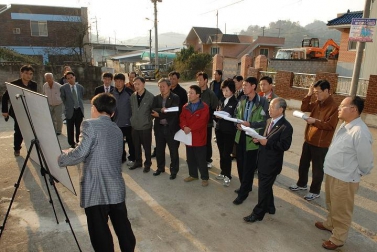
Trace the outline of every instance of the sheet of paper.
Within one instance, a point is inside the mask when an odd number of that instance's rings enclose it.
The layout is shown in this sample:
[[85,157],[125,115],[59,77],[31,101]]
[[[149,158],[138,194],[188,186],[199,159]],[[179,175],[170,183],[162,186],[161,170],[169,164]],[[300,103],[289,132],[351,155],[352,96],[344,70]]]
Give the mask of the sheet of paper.
[[214,115],[219,117],[225,119],[225,117],[231,117],[229,113],[225,111],[216,111],[215,110]]
[[261,139],[266,139],[266,137],[259,135],[253,128],[247,127],[243,125],[241,125],[242,130],[244,130],[246,134],[252,137],[252,138]]
[[179,141],[187,145],[192,145],[192,136],[191,132],[188,134],[186,134],[182,129],[180,130],[175,134],[174,139],[175,140]]
[[245,121],[236,118],[228,117],[223,119],[226,119],[224,120],[230,121],[236,123],[242,123]]
[[175,107],[170,107],[165,109],[164,112],[167,112],[165,113],[170,112],[178,112],[179,111],[179,107],[177,106]]
[[304,120],[308,119],[308,116],[303,112],[295,110],[293,113],[293,116],[304,119]]

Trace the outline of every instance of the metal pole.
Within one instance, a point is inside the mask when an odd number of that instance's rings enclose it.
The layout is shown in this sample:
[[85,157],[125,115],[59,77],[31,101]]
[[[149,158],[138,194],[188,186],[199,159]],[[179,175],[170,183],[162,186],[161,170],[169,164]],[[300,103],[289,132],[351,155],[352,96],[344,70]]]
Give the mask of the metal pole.
[[150,28],[149,33],[149,39],[150,37],[149,42],[150,42],[149,45],[150,46],[149,51],[150,55],[149,56],[149,62],[152,63],[152,56],[151,51],[152,47],[151,49],[152,45],[151,30]]
[[158,38],[157,15],[157,0],[153,0],[154,4],[154,10],[155,18],[154,22],[155,30],[155,69],[157,70],[159,65],[158,54]]
[[[357,42],[357,49],[355,61],[355,64],[352,76],[351,85],[349,94],[354,97],[357,93],[359,77],[360,77],[360,73],[363,56],[364,51],[365,47],[365,42]],[[363,18],[369,18],[370,10],[371,0],[366,0],[365,3],[363,14]]]

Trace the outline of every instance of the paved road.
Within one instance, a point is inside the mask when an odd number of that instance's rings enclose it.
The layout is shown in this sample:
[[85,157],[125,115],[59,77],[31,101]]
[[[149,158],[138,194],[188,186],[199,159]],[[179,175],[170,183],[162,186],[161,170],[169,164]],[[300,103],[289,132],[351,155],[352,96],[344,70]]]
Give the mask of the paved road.
[[[186,183],[182,180],[189,174],[185,160],[185,147],[180,145],[180,171],[176,180],[170,181],[168,172],[154,178],[151,173],[145,174],[139,169],[131,171],[124,164],[123,174],[127,187],[127,204],[130,220],[137,239],[137,251],[248,251],[285,251],[289,252],[308,251],[324,251],[320,244],[329,237],[329,233],[314,228],[314,221],[325,219],[326,213],[324,191],[319,199],[309,202],[303,199],[305,192],[293,193],[286,188],[296,182],[298,165],[301,149],[305,124],[302,120],[292,117],[292,111],[288,110],[287,117],[294,127],[293,145],[285,156],[283,171],[275,183],[274,190],[277,211],[275,215],[267,215],[263,221],[251,224],[244,223],[242,218],[250,213],[257,200],[257,178],[252,192],[249,197],[242,205],[236,206],[231,203],[237,197],[233,191],[239,187],[235,161],[232,170],[233,179],[229,188],[223,187],[214,177],[219,173],[219,156],[214,142],[214,166],[210,171],[210,185],[206,188],[201,187],[200,181]],[[56,224],[52,208],[49,203],[46,186],[35,163],[28,163],[4,232],[0,240],[0,251],[78,251],[69,227],[64,221],[64,215],[53,190],[52,197],[60,223]],[[339,251],[377,251],[377,169],[371,174],[363,179],[356,199],[354,219],[347,243]],[[2,223],[7,209],[26,154],[25,147],[21,151],[21,157],[14,158],[12,144],[13,140],[12,132],[13,122],[6,123],[0,119],[0,224]],[[88,234],[84,211],[79,206],[79,199],[60,184],[56,185],[83,252],[92,250]],[[79,167],[68,167],[75,189],[79,192]],[[149,81],[146,88],[154,93],[158,92],[157,84]],[[68,148],[67,140],[64,134],[58,137],[62,148]],[[371,128],[375,143],[373,149],[377,153],[376,141],[377,129]],[[89,118],[90,106],[87,101],[85,114]],[[152,169],[156,169],[156,163],[154,159]],[[116,251],[120,251],[116,240]],[[190,83],[185,83],[183,87],[188,87]]]

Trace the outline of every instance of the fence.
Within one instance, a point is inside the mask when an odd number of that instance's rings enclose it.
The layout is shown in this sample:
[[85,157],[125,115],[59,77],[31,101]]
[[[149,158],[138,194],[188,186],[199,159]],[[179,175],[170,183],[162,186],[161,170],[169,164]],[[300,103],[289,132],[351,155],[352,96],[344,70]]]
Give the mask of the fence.
[[[338,76],[338,81],[336,93],[341,94],[349,94],[351,86],[351,82],[352,78],[350,77]],[[358,96],[365,97],[368,89],[369,80],[365,79],[359,79],[358,83],[357,94]]]

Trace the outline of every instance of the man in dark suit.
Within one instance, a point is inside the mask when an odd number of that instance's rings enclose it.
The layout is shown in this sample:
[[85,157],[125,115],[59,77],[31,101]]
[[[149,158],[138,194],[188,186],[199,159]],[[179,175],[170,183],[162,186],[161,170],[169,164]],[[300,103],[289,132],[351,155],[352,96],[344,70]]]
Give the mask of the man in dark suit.
[[[14,154],[16,157],[20,155],[20,151],[23,138],[16,118],[12,107],[11,105],[8,111],[8,104],[10,100],[8,91],[5,91],[2,98],[2,114],[5,119],[8,120],[9,116],[13,118],[14,122]],[[25,65],[20,68],[20,76],[21,78],[10,82],[15,85],[32,91],[37,92],[37,83],[31,80],[33,76],[34,70],[30,65]]]
[[240,75],[235,75],[233,78],[234,83],[235,81],[235,87],[236,91],[235,91],[234,95],[238,100],[239,101],[244,94],[242,86],[243,84],[243,77]]
[[276,98],[271,101],[269,108],[270,119],[267,122],[268,128],[267,126],[264,133],[265,139],[253,139],[254,142],[260,144],[258,156],[258,178],[259,182],[258,195],[258,203],[254,208],[252,213],[243,219],[247,222],[261,221],[266,213],[275,214],[276,209],[274,203],[273,191],[272,187],[277,176],[281,172],[283,163],[284,152],[288,150],[290,147],[292,140],[293,129],[290,123],[284,117],[285,110],[287,106],[286,101],[282,98]]
[[102,78],[104,84],[95,88],[95,95],[99,94],[100,93],[112,93],[114,89],[114,86],[111,86],[111,83],[113,79],[113,74],[108,72],[104,72],[106,73],[103,73]]
[[92,104],[91,111],[92,119],[85,120],[82,124],[80,143],[76,149],[66,150],[58,157],[58,163],[62,167],[75,165],[84,162],[80,183],[81,194],[80,199],[80,206],[85,209],[85,213],[87,217],[88,229],[92,245],[95,251],[114,251],[114,247],[111,233],[108,224],[108,216],[110,218],[119,242],[120,250],[129,252],[134,251],[136,241],[129,221],[127,215],[127,209],[125,203],[125,184],[122,174],[122,166],[121,159],[123,151],[123,136],[121,131],[115,123],[111,121],[111,115],[115,112],[116,100],[111,94],[104,93],[96,96],[92,99]]
[[61,93],[61,97],[65,108],[64,113],[66,118],[67,134],[68,142],[71,147],[75,148],[77,143],[79,142],[79,138],[81,122],[83,121],[84,113],[83,99],[84,93],[84,88],[80,84],[76,83],[75,78],[75,74],[72,72],[66,72],[65,77],[69,83],[64,84],[60,89]]
[[154,128],[156,144],[156,148],[157,170],[152,175],[157,176],[164,172],[165,172],[165,153],[166,143],[168,146],[171,159],[170,170],[170,180],[175,179],[179,169],[179,153],[178,155],[179,142],[173,139],[175,134],[180,128],[179,125],[179,111],[173,112],[166,112],[166,108],[179,107],[179,97],[170,91],[171,81],[166,78],[162,78],[157,82],[161,93],[154,97],[152,108],[152,116],[155,118],[154,123]]

